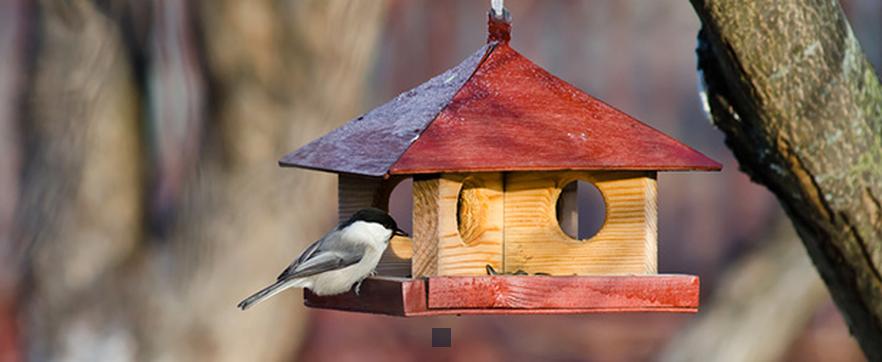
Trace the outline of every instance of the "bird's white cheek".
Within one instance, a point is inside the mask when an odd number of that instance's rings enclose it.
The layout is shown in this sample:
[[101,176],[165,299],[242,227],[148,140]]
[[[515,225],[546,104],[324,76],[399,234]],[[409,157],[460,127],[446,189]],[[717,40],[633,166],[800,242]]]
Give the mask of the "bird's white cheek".
[[387,229],[380,224],[358,221],[349,226],[347,231],[345,237],[356,242],[366,243],[377,246],[384,245],[392,235],[392,231]]

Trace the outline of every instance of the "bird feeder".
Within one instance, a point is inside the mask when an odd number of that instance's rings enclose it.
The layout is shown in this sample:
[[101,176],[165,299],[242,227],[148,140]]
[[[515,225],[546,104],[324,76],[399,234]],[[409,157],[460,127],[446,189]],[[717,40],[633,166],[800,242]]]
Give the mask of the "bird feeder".
[[[374,275],[363,283],[359,293],[320,297],[305,291],[305,304],[310,307],[405,316],[457,314],[508,314],[616,312],[696,312],[699,304],[699,278],[692,275],[657,274],[657,171],[718,171],[721,165],[689,147],[589,95],[534,64],[509,46],[510,20],[490,14],[488,43],[456,66],[282,158],[280,165],[338,173],[339,216],[342,221],[361,208],[370,206],[388,210],[389,194],[402,179],[413,178],[413,238],[393,238]],[[606,208],[606,220],[597,234],[585,240],[574,239],[560,228],[555,209],[566,185],[578,179],[593,184],[601,192]],[[490,267],[501,275],[487,275]]]

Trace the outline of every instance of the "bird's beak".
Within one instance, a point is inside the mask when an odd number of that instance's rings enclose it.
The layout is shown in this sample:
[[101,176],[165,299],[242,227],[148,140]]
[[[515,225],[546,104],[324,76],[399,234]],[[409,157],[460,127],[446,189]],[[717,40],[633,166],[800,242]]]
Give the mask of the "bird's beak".
[[396,229],[393,234],[393,235],[405,237],[409,237],[409,234],[399,228],[396,228]]

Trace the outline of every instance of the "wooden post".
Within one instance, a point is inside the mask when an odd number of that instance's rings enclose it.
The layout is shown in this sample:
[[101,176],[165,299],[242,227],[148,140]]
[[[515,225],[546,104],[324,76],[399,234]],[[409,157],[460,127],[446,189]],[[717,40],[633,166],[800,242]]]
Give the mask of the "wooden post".
[[437,254],[439,237],[438,233],[439,215],[439,191],[440,177],[436,175],[429,176],[415,176],[413,182],[413,253],[411,273],[414,278],[428,276],[437,275]]
[[571,236],[578,237],[580,233],[579,217],[578,182],[571,182],[563,187],[556,203],[556,217],[559,222],[561,229],[567,234]]
[[[546,273],[554,275],[574,275],[657,274],[657,235],[656,187],[655,172],[570,172],[515,172],[506,174],[505,183],[505,272],[512,272],[520,269],[529,273]],[[603,195],[606,206],[606,220],[600,231],[589,240],[577,240],[564,233],[557,221],[556,214],[556,203],[563,187],[576,180],[583,180],[594,184]]]
[[486,265],[490,265],[499,270],[503,270],[503,220],[504,205],[502,173],[477,173],[473,174],[447,174],[414,178],[414,254],[412,266],[413,277],[444,275],[486,275]]
[[[344,221],[361,208],[374,207],[388,211],[389,196],[397,184],[405,178],[398,177],[385,180],[378,177],[368,177],[352,175],[340,174],[338,180],[338,211],[340,221]],[[411,258],[413,254],[413,241],[409,238],[396,236],[391,241],[376,270],[379,275],[396,276],[408,276],[411,271]]]

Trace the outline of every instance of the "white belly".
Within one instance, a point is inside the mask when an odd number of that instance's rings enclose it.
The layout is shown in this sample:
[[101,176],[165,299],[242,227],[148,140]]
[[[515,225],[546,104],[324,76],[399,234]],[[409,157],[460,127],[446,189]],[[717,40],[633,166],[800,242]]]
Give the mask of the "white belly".
[[382,255],[382,250],[378,250],[374,248],[368,247],[364,257],[357,263],[347,267],[337,270],[323,273],[306,278],[308,281],[305,286],[318,296],[341,294],[349,291],[354,284],[368,276],[376,267]]

